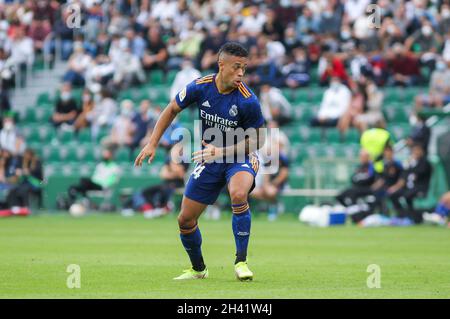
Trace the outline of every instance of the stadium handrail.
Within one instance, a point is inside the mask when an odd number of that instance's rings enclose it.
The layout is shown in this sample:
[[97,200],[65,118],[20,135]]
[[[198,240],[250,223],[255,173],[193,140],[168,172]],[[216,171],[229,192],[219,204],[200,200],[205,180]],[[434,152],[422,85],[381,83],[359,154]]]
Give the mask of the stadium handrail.
[[[450,103],[449,103],[444,107],[443,107],[441,111],[423,111],[418,114],[420,114],[424,115],[429,118],[425,122],[428,127],[432,127],[442,120],[444,118],[448,116],[450,116]],[[394,148],[395,152],[399,152],[403,150],[407,145],[406,144],[406,139],[403,138],[396,143],[395,142]],[[432,116],[426,116],[428,115],[426,114],[430,115]]]

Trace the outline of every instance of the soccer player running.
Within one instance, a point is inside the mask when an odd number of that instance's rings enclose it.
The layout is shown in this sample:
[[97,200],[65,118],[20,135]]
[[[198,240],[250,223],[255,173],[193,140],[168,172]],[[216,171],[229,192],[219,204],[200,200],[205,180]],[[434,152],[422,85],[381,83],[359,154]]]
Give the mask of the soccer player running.
[[[201,249],[202,239],[198,223],[198,219],[207,206],[215,202],[224,186],[227,185],[231,199],[233,212],[232,225],[236,245],[235,274],[239,280],[253,280],[253,274],[247,264],[247,253],[251,224],[251,215],[247,196],[254,189],[254,180],[260,164],[255,152],[263,146],[265,136],[263,128],[264,120],[259,102],[254,93],[242,82],[248,60],[248,51],[238,43],[228,42],[221,47],[218,56],[219,72],[194,80],[178,93],[161,114],[148,143],[136,158],[135,165],[139,167],[148,156],[148,164],[153,160],[160,138],[178,113],[190,105],[196,103],[202,123],[202,150],[192,153],[192,160],[197,163],[186,186],[178,219],[181,241],[192,263],[192,268],[183,272],[176,280],[208,278],[208,270],[204,262]],[[246,131],[245,137],[232,138],[231,144],[226,135],[239,130]],[[214,135],[214,139],[207,138],[207,129],[220,130],[222,136]],[[253,130],[254,134],[246,134]]]

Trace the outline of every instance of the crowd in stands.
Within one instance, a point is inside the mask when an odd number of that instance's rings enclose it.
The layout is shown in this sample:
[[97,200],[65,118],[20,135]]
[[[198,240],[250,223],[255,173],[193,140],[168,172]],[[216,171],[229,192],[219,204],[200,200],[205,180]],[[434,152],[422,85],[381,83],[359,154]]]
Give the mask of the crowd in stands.
[[[61,56],[67,63],[54,113],[50,120],[57,129],[69,129],[78,132],[89,127],[94,138],[102,128],[110,128],[110,134],[101,144],[108,147],[128,146],[132,152],[147,140],[162,105],[155,105],[149,99],[140,102],[126,100],[119,103],[116,98],[120,91],[147,82],[152,72],[178,70],[170,92],[171,98],[185,85],[205,72],[217,72],[217,50],[227,41],[234,41],[244,44],[250,52],[246,81],[260,99],[266,119],[282,127],[289,124],[294,106],[287,101],[280,89],[285,87],[295,89],[318,84],[326,89],[318,112],[310,121],[311,126],[336,127],[343,133],[354,126],[362,133],[372,127],[385,127],[386,121],[381,110],[383,103],[383,86],[400,86],[431,85],[428,94],[417,96],[414,107],[410,111],[411,121],[417,121],[416,113],[424,107],[441,107],[450,101],[449,63],[450,59],[450,3],[444,0],[379,1],[361,0],[287,0],[281,1],[189,0],[117,0],[113,1],[91,0],[58,1],[54,0],[0,0],[0,43],[1,111],[10,109],[7,91],[13,84],[17,67],[24,68],[32,64],[37,55],[43,54],[52,61],[57,58],[59,47]],[[69,26],[67,22],[71,14],[66,2],[81,7],[81,28]],[[75,100],[70,92],[76,87],[84,88],[81,101]],[[375,11],[366,9],[372,3],[377,5]],[[171,145],[166,137],[164,144]]]

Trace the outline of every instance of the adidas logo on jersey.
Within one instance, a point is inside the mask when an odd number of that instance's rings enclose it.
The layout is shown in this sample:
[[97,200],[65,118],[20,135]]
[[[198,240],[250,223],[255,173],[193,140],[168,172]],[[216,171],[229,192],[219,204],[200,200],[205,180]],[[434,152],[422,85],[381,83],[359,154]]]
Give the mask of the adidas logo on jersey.
[[243,167],[250,168],[248,164],[242,164],[241,166]]
[[201,106],[210,107],[212,106],[210,105],[208,100],[207,100],[201,104],[203,105]]

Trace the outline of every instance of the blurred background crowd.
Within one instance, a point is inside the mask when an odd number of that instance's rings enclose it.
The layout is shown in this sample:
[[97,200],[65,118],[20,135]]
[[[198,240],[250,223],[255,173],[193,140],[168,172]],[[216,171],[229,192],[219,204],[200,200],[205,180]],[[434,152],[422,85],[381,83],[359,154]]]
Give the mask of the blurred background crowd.
[[[0,147],[14,156],[25,157],[27,143],[14,123],[21,120],[9,113],[13,108],[10,91],[27,85],[26,70],[31,68],[37,59],[43,61],[51,68],[59,58],[65,61],[65,71],[60,81],[50,121],[56,130],[73,131],[75,137],[88,128],[95,140],[105,129],[109,132],[100,141],[101,145],[112,150],[125,146],[130,149],[129,158],[133,158],[134,151],[145,143],[163,106],[151,100],[116,99],[121,92],[145,85],[156,71],[162,73],[162,82],[170,84],[170,99],[188,83],[201,75],[217,71],[217,51],[227,41],[236,41],[246,46],[250,53],[246,82],[259,97],[268,126],[285,128],[292,124],[296,106],[285,93],[285,88],[294,91],[310,87],[323,87],[324,91],[314,112],[301,124],[313,127],[336,128],[343,137],[349,129],[356,129],[362,134],[372,128],[385,129],[387,120],[383,111],[384,88],[397,86],[401,88],[422,86],[427,89],[414,96],[413,104],[406,116],[414,129],[409,146],[418,145],[427,153],[430,133],[419,113],[423,108],[443,108],[450,100],[450,1],[440,0],[380,1],[362,0],[259,0],[248,1],[228,0],[79,0],[67,1],[45,0],[0,0],[0,65],[1,87],[0,100],[2,123]],[[283,167],[289,168],[289,138],[282,134],[279,142],[282,147]],[[258,194],[274,200],[288,177]],[[176,143],[168,133],[161,143],[168,150]],[[4,132],[15,132],[3,138]],[[73,90],[81,90],[81,94],[73,94]],[[171,131],[181,124],[175,122]]]

